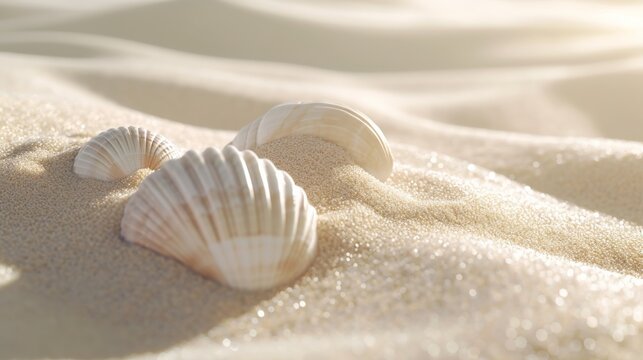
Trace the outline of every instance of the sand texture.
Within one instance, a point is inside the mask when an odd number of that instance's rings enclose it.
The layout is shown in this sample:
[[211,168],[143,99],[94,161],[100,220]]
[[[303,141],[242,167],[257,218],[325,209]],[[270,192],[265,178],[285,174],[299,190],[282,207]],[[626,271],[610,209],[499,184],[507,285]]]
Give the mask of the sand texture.
[[[50,2],[2,0],[0,4],[0,359],[226,358],[567,359],[638,359],[643,352],[643,51],[643,6],[631,1],[553,2],[488,0],[472,2],[470,13],[448,1],[173,1],[82,1]],[[256,152],[292,175],[318,211],[319,254],[311,268],[291,286],[255,293],[234,291],[196,274],[179,263],[121,239],[119,226],[125,203],[150,170],[111,183],[79,178],[72,171],[74,156],[89,138],[110,127],[135,125],[162,134],[185,150],[225,146],[239,129],[276,104],[288,101],[331,101],[351,106],[369,115],[388,137],[395,160],[393,175],[383,183],[356,165],[342,148],[310,136],[284,138],[260,147]]]

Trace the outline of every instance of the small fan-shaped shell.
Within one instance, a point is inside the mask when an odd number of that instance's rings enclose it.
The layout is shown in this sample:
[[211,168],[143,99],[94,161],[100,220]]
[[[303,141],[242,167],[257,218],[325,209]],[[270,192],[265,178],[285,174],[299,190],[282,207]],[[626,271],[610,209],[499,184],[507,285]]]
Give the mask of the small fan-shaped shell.
[[154,170],[160,167],[163,162],[180,156],[178,149],[169,141],[161,135],[155,134],[143,128],[129,127],[120,127],[107,130],[97,135],[81,148],[74,161],[73,170],[80,177],[109,181],[125,177],[142,168],[149,168]]
[[379,127],[366,115],[341,105],[326,103],[286,103],[274,107],[253,122],[241,129],[231,143],[239,149],[254,149],[268,142],[291,135],[307,135],[316,136],[342,147],[346,150],[356,163],[377,178],[383,181],[389,177],[393,166],[393,158],[387,141]]
[[158,170],[146,178],[126,205],[121,225],[121,233],[126,240],[141,245],[178,260],[199,273],[232,287],[243,289],[264,289],[287,283],[301,275],[313,261],[316,251],[316,210],[309,204],[304,190],[297,186],[288,174],[278,169],[268,160],[260,159],[251,151],[240,152],[232,146],[226,146],[221,153],[212,147],[199,154],[191,150],[179,159],[168,161]]

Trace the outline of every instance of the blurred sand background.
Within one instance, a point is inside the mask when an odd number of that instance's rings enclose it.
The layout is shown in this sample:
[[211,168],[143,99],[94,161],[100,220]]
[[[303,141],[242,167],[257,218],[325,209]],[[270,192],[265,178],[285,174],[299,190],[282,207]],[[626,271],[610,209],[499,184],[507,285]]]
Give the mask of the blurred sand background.
[[[0,358],[318,358],[578,358],[636,359],[643,351],[643,7],[636,1],[248,1],[79,1],[1,0],[0,5]],[[286,101],[332,101],[352,106],[369,115],[384,130],[396,157],[394,175],[383,184],[352,164],[341,149],[312,138],[291,138],[266,145],[258,152],[291,174],[319,210],[320,255],[307,274],[292,286],[263,293],[239,293],[197,276],[179,264],[119,239],[119,224],[124,204],[148,171],[111,184],[78,178],[70,171],[76,151],[88,138],[112,126],[137,125],[159,132],[186,149],[225,145],[238,129],[274,105]]]

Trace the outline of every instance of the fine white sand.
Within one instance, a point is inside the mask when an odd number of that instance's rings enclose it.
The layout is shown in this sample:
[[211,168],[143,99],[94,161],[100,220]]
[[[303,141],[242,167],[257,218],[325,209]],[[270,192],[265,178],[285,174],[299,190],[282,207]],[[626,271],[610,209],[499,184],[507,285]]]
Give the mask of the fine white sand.
[[[643,23],[643,7],[633,1],[552,2],[482,0],[459,6],[450,1],[204,1],[81,1],[51,2],[0,0],[0,358],[286,358],[496,358],[637,359],[643,351]],[[237,130],[274,105],[286,101],[332,101],[352,106],[368,114],[386,133],[396,159],[393,176],[383,184],[354,164],[341,148],[312,137],[290,137],[263,146],[257,152],[291,174],[319,211],[319,255],[307,273],[291,286],[258,293],[237,292],[200,277],[177,262],[119,239],[119,225],[125,203],[149,170],[112,183],[77,178],[71,171],[75,153],[90,137],[112,126],[135,125],[159,132],[186,150],[225,146]]]

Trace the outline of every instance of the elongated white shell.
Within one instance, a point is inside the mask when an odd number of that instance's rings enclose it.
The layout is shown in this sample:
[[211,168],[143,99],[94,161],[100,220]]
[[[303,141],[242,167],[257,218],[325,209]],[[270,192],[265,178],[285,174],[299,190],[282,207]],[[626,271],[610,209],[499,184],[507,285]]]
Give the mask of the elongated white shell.
[[268,160],[260,159],[251,151],[240,152],[232,146],[226,146],[222,152],[210,147],[201,154],[189,150],[181,159],[168,161],[158,170],[146,178],[126,205],[121,225],[121,233],[126,240],[141,245],[178,260],[197,272],[234,288],[247,289],[265,289],[287,283],[301,275],[313,261],[316,251],[316,210],[308,201],[305,193],[286,172],[279,170]]
[[154,170],[160,167],[163,162],[181,156],[178,150],[168,139],[142,128],[130,127],[120,127],[107,130],[97,135],[81,148],[75,159],[73,167],[74,173],[81,177],[109,181],[125,177],[142,168],[149,168]]
[[378,179],[385,181],[391,173],[393,165],[393,158],[387,141],[379,127],[366,115],[341,105],[326,103],[286,103],[274,107],[253,122],[241,129],[231,143],[239,149],[254,149],[268,142],[291,135],[307,135],[316,136],[342,147],[347,151],[356,163]]

